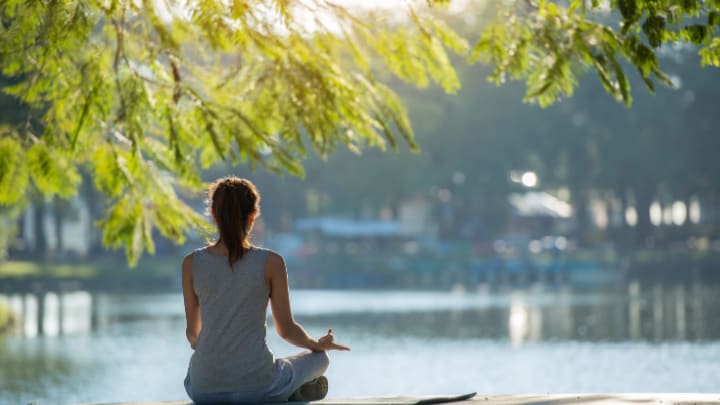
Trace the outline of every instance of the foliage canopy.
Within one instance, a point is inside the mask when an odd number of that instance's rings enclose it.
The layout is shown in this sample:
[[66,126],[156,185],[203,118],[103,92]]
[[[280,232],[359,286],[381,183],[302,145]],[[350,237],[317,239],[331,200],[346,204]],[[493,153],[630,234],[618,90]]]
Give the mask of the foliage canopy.
[[571,95],[578,84],[578,77],[590,69],[595,71],[606,91],[616,99],[630,106],[631,100],[630,82],[626,75],[626,65],[634,67],[650,91],[654,91],[655,79],[672,86],[671,80],[662,72],[657,55],[659,51],[672,52],[672,45],[691,44],[699,49],[702,65],[720,66],[720,39],[716,36],[720,28],[720,1],[710,0],[520,0],[499,8],[495,21],[483,30],[481,37],[473,49],[470,58],[491,64],[495,68],[489,79],[499,84],[508,78],[527,80],[526,100],[535,101],[544,106]]
[[[14,78],[3,90],[24,103],[23,116],[0,130],[0,205],[20,206],[27,203],[29,189],[37,189],[44,195],[68,198],[76,194],[85,173],[109,200],[108,211],[102,224],[104,244],[124,248],[132,264],[145,249],[153,252],[153,230],[180,243],[190,229],[206,227],[206,221],[177,195],[177,189],[202,189],[201,169],[223,160],[302,176],[302,160],[311,149],[324,156],[343,145],[358,154],[365,147],[397,148],[400,140],[413,149],[417,148],[404,105],[388,84],[388,74],[421,87],[437,82],[448,93],[460,88],[451,60],[451,54],[492,65],[491,80],[500,84],[508,78],[527,81],[526,99],[544,106],[573,93],[580,75],[594,69],[609,94],[629,105],[631,98],[624,59],[637,70],[651,91],[655,80],[670,83],[659,67],[656,53],[664,43],[691,43],[699,48],[703,64],[720,66],[720,1],[665,0],[553,1],[516,0],[495,2],[496,19],[484,25],[474,48],[448,25],[440,10],[451,1],[432,0],[403,7],[403,13],[361,13],[331,1],[235,0],[165,1],[93,0],[4,1],[0,7],[0,65],[2,76]],[[468,9],[483,17],[491,6]]]

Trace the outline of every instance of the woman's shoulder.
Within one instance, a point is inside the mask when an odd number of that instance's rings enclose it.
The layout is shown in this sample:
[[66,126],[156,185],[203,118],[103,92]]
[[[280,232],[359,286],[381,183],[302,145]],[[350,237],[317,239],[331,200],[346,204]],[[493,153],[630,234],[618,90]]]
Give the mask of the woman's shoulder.
[[285,269],[285,264],[284,259],[282,255],[271,249],[257,247],[253,246],[253,251],[257,252],[257,253],[262,255],[261,259],[264,264],[263,268],[264,267],[266,274],[271,274],[268,271],[272,273],[276,271]]
[[207,255],[211,253],[207,250],[209,246],[202,246],[191,251],[186,254],[183,259],[183,265],[186,265],[191,266],[193,262],[194,258],[199,257],[197,256]]
[[193,257],[200,254],[204,254],[208,252],[208,247],[210,246],[204,246],[194,249],[186,254],[184,258],[184,260],[192,260]]
[[274,250],[262,247],[256,246],[252,246],[251,251],[256,252],[256,253],[268,258],[277,259],[282,259],[282,256]]
[[188,273],[192,271],[193,262],[195,254],[199,249],[195,249],[185,255],[182,261],[182,266],[183,273]]

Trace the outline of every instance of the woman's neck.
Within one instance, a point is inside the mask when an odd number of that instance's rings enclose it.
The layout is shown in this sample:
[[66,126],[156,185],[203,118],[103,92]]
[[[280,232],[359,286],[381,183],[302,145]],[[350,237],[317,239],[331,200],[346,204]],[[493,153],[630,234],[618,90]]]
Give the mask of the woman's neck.
[[228,250],[226,245],[222,241],[218,241],[209,245],[207,248],[210,252],[214,254],[227,256],[228,254]]

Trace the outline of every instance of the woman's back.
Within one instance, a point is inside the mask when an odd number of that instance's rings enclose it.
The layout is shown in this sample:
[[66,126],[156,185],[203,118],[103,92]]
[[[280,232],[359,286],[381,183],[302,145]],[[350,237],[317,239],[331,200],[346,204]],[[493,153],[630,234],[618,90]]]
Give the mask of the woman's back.
[[245,252],[242,258],[234,263],[232,271],[228,268],[227,256],[215,254],[204,248],[194,251],[192,262],[193,289],[199,300],[202,328],[190,363],[189,376],[192,387],[199,392],[253,391],[268,384],[273,379],[273,356],[266,345],[266,324],[269,290],[266,284],[264,271],[268,250],[253,248]]

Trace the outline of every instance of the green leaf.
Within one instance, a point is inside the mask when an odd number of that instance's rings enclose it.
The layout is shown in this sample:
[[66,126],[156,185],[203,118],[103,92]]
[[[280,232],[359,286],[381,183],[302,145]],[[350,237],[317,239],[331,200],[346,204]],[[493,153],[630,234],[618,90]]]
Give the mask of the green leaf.
[[618,82],[618,87],[624,103],[629,107],[632,103],[632,98],[630,92],[630,85],[622,67],[615,57],[613,53],[608,53],[608,59],[611,63],[615,76]]
[[631,24],[636,21],[639,15],[638,11],[639,9],[637,3],[638,0],[618,0],[617,3],[622,16],[625,21],[627,26]]
[[701,57],[701,66],[711,66],[720,67],[720,38],[713,38],[710,44],[706,47],[700,50],[699,53]]
[[77,193],[77,188],[81,181],[81,177],[78,172],[77,168],[65,151],[58,149],[51,149],[45,143],[37,142],[27,150],[26,155],[27,163],[33,181],[40,192],[46,196],[55,195],[65,198],[69,198]]
[[100,222],[102,230],[103,244],[110,247],[116,248],[124,246],[126,255],[131,266],[136,264],[143,250],[142,241],[142,212],[143,206],[142,201],[137,201],[133,199],[131,195],[126,195],[109,208],[105,219]]
[[25,193],[28,183],[29,176],[28,169],[21,144],[8,134],[3,134],[0,140],[0,205],[18,203]]
[[123,191],[127,183],[127,179],[124,175],[118,163],[118,158],[117,153],[111,144],[107,143],[100,145],[91,156],[92,167],[94,170],[94,181],[95,187],[111,197],[118,197]]
[[699,24],[695,24],[683,28],[682,32],[685,39],[697,45],[702,44],[706,41],[709,37],[708,27],[704,25]]
[[712,11],[708,13],[707,24],[708,27],[712,27],[715,26],[720,27],[720,11]]
[[646,36],[650,45],[655,48],[659,47],[662,43],[664,39],[664,33],[666,20],[661,16],[657,15],[653,15],[646,18],[645,22],[643,23],[642,28],[643,32]]

